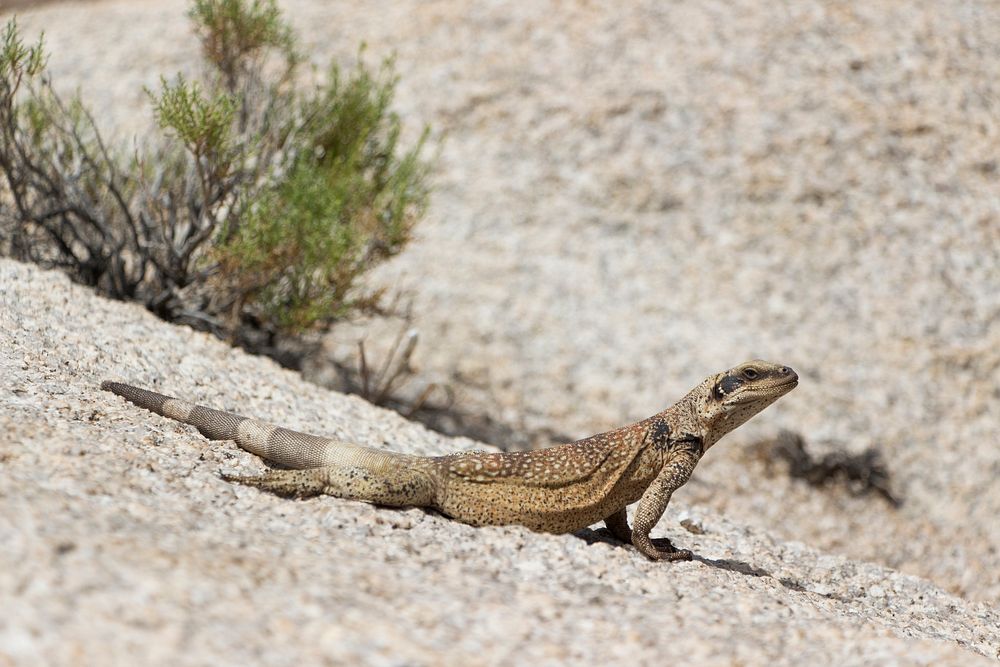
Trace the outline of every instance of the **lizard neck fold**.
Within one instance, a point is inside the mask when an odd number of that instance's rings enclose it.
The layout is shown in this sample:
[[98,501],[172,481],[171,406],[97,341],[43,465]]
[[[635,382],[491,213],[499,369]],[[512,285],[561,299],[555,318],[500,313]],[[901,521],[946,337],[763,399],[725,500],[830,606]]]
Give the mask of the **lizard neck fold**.
[[699,407],[700,385],[666,410],[658,414],[655,418],[661,419],[669,425],[670,437],[673,440],[684,438],[688,436],[696,436],[704,441],[708,433],[707,421],[702,417]]

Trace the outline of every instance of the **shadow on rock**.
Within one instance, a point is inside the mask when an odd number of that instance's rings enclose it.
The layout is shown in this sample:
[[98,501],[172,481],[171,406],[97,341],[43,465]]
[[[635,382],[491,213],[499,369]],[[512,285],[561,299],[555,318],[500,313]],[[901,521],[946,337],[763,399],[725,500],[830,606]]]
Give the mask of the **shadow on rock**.
[[[770,573],[741,561],[729,559],[708,559],[693,553],[691,560],[696,561],[708,566],[756,577],[771,577]],[[604,543],[617,548],[634,549],[631,545],[623,542],[612,535],[608,529],[602,528],[597,530],[585,529],[573,534],[591,545],[598,543]],[[670,543],[666,539],[660,538],[653,540],[654,544],[661,547]]]

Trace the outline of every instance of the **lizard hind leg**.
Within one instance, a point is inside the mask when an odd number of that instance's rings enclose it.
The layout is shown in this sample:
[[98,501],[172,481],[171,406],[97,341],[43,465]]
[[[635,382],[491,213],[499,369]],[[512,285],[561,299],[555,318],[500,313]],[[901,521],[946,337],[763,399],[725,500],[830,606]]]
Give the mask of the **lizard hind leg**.
[[630,545],[632,541],[632,531],[628,524],[626,509],[622,508],[605,519],[605,524],[609,532],[617,539]]
[[292,497],[307,497],[324,494],[346,499],[364,501],[387,506],[433,506],[435,491],[431,477],[418,468],[379,470],[358,466],[324,466],[297,470],[270,470],[260,475],[222,475],[225,480],[254,487],[280,495]]
[[327,478],[326,471],[321,467],[301,470],[271,470],[259,475],[236,475],[220,473],[224,480],[258,488],[284,497],[310,497],[323,493],[327,487]]

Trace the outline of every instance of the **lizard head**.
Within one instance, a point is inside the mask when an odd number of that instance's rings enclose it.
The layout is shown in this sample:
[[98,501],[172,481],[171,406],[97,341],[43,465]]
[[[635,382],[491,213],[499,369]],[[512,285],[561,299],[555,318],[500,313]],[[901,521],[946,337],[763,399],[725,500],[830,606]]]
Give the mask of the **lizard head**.
[[760,360],[752,360],[709,378],[703,384],[698,409],[699,416],[706,431],[706,448],[724,435],[741,425],[797,386],[799,376],[789,367]]

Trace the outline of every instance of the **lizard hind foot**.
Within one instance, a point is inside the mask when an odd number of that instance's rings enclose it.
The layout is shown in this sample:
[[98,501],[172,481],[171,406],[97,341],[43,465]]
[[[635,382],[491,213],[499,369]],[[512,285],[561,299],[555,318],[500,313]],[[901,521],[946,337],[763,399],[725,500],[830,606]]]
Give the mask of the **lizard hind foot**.
[[327,476],[323,468],[312,468],[301,470],[270,470],[260,475],[243,475],[220,472],[220,476],[227,481],[253,487],[285,497],[297,497],[301,498],[314,496],[323,493],[327,486]]

